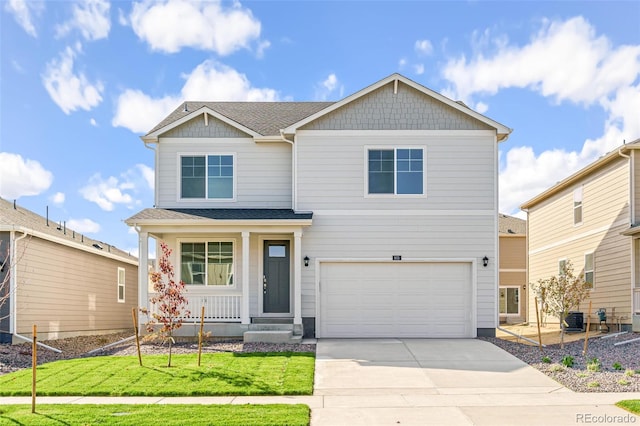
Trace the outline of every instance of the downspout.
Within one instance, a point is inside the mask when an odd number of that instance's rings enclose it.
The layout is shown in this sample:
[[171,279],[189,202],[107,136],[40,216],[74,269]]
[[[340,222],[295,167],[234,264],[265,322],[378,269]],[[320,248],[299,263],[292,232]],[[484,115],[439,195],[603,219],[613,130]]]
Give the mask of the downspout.
[[[634,185],[635,177],[635,169],[634,165],[635,155],[635,150],[633,156],[622,153],[622,147],[620,147],[617,152],[620,156],[629,160],[629,169],[630,183],[629,194],[630,214],[629,223],[630,227],[636,222],[635,214],[635,183]],[[636,264],[637,253],[634,253],[635,240],[632,237],[631,242],[630,258],[632,267],[631,270],[631,283],[630,288],[631,296],[631,311],[632,329],[633,327],[633,318],[636,307],[634,306],[634,292],[635,284],[637,279],[636,272],[637,265]]]
[[[11,310],[13,311],[12,332],[12,336],[26,341],[32,344],[33,340],[17,333],[17,299],[16,301],[17,293],[17,264],[16,260],[17,252],[17,242],[26,237],[29,234],[23,230],[23,235],[17,238],[12,238],[13,242],[11,246],[11,259],[10,294],[12,295],[11,300]],[[47,345],[40,342],[36,342],[37,345],[58,353],[62,353],[62,351]],[[16,230],[11,233],[15,235]]]
[[283,129],[279,129],[280,135],[282,141],[291,144],[292,148],[292,180],[291,194],[292,198],[292,210],[296,210],[297,205],[296,192],[296,164],[295,157],[296,159],[295,150],[295,145],[293,141],[286,139]]
[[634,181],[635,179],[633,165],[633,159],[630,155],[622,153],[622,147],[619,147],[618,153],[621,157],[629,159],[630,175],[630,195],[629,199],[630,203],[630,224],[633,224],[635,221],[635,203],[634,196],[635,186]]

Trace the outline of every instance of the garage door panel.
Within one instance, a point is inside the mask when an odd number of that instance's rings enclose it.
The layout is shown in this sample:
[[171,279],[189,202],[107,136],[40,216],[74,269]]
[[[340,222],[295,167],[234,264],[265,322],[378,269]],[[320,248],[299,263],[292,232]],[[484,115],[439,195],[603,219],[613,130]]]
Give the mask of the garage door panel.
[[320,314],[319,337],[472,337],[471,322],[472,284],[470,263],[361,263],[321,263]]

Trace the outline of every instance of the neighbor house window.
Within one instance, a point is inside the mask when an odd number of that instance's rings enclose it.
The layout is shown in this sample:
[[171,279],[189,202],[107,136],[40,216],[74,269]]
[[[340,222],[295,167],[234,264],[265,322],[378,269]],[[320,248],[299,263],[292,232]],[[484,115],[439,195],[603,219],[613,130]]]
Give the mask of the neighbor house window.
[[585,255],[584,278],[585,282],[589,285],[590,289],[594,287],[594,253],[587,253]]
[[394,149],[369,149],[367,153],[368,167],[368,186],[367,190],[368,194],[420,195],[424,194],[424,149],[420,148],[396,148]]
[[500,314],[513,315],[519,315],[519,287],[501,287],[499,295],[499,310]]
[[582,186],[574,190],[573,197],[574,201],[573,205],[574,221],[574,225],[582,224],[583,213],[582,209],[583,197],[583,190]]
[[181,250],[181,279],[185,284],[192,285],[219,286],[233,286],[233,242],[229,241],[211,241],[209,242],[182,242],[180,246]]
[[558,262],[558,276],[564,276],[566,273],[567,260],[565,259],[560,259]]
[[222,154],[220,155],[184,155],[180,157],[180,190],[181,198],[186,199],[234,199],[234,155],[230,154]]
[[117,267],[117,299],[119,303],[124,303],[125,301],[125,279],[126,273],[124,268]]

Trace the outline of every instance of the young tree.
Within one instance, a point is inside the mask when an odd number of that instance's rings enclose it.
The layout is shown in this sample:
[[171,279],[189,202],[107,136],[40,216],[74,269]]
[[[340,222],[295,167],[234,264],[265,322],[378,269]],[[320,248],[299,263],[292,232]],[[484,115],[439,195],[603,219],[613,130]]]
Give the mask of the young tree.
[[537,283],[532,284],[532,288],[537,294],[542,306],[542,312],[558,317],[560,322],[561,330],[560,344],[562,349],[564,346],[564,335],[567,324],[566,321],[570,311],[577,308],[581,302],[589,297],[590,288],[590,284],[585,281],[583,275],[575,276],[571,262],[567,260],[562,270],[558,276],[552,276],[546,279],[540,279]]
[[149,300],[156,307],[155,312],[150,313],[147,308],[141,308],[140,311],[150,317],[146,324],[146,328],[151,338],[161,338],[164,342],[168,342],[169,347],[168,362],[167,366],[171,367],[172,344],[174,343],[173,332],[182,326],[183,318],[190,315],[190,312],[186,309],[188,302],[183,294],[185,291],[185,285],[183,281],[176,282],[174,279],[174,268],[169,259],[172,251],[163,241],[160,245],[162,253],[159,262],[159,272],[152,272],[151,279],[156,295]]

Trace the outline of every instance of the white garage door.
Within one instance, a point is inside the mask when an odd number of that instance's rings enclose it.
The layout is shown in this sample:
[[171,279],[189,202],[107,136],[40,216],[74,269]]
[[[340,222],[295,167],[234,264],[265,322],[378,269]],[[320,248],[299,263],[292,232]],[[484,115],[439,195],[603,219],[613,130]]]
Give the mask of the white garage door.
[[471,263],[352,263],[321,263],[320,276],[320,312],[318,337],[473,337],[472,324],[472,284]]

